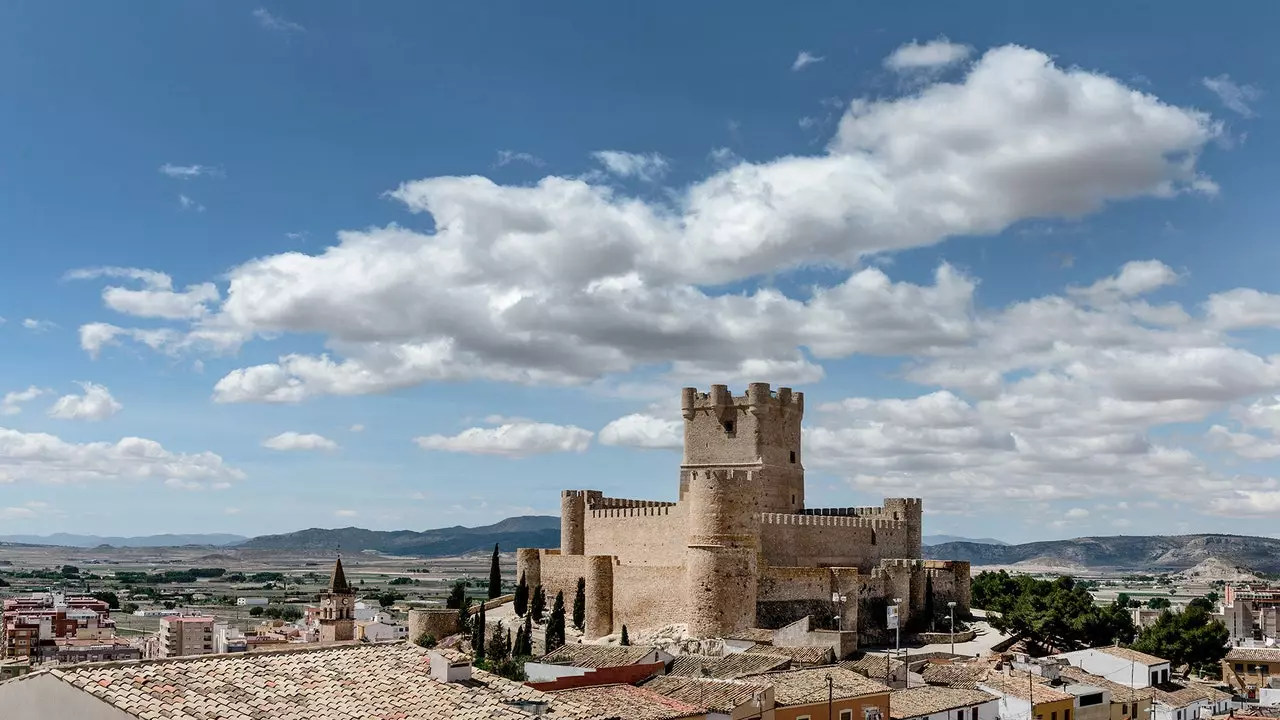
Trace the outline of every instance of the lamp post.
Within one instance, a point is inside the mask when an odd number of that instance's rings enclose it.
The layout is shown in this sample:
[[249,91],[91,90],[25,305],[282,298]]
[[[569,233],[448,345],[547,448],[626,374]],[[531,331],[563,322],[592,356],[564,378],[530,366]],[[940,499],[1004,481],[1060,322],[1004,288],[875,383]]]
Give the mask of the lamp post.
[[828,711],[827,716],[829,720],[832,716],[833,694],[833,686],[834,682],[832,676],[828,673],[826,676],[826,681],[828,685]]
[[950,628],[950,651],[952,655],[955,655],[955,642],[954,638],[955,634],[954,623],[954,610],[956,605],[956,601],[948,601]]

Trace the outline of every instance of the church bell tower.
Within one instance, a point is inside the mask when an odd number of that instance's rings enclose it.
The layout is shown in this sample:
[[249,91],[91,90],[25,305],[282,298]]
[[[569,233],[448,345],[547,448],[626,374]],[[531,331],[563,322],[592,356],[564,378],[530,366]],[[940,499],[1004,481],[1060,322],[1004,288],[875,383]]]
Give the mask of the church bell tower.
[[321,642],[349,641],[354,640],[355,626],[354,590],[347,580],[339,557],[336,561],[328,589],[321,594],[319,619]]

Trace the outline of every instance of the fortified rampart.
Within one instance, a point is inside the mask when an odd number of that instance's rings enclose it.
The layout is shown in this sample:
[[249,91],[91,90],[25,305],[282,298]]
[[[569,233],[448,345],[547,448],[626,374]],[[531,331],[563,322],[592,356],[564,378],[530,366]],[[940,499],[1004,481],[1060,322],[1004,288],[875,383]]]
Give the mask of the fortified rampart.
[[723,636],[750,626],[778,628],[809,615],[815,627],[854,631],[863,640],[884,639],[886,605],[900,597],[902,623],[911,624],[933,592],[935,610],[953,599],[962,613],[969,612],[969,563],[922,560],[922,502],[916,498],[888,498],[881,507],[805,508],[800,444],[804,397],[784,387],[773,392],[767,383],[753,383],[738,397],[721,384],[704,393],[688,387],[681,392],[685,439],[677,502],[611,498],[596,490],[565,490],[561,497],[561,546],[559,550],[520,549],[516,569],[532,587],[542,583],[550,601],[560,591],[570,604],[580,577],[587,583],[587,638],[617,633],[625,623],[633,630],[687,622],[693,635],[704,637]]

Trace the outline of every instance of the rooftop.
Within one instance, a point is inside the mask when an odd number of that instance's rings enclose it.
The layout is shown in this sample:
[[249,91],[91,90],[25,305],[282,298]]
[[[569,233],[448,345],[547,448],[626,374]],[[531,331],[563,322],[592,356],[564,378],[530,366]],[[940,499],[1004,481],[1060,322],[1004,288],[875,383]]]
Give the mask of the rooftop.
[[616,684],[575,688],[550,693],[556,698],[567,701],[581,708],[589,708],[591,712],[600,714],[587,716],[591,718],[624,718],[628,720],[675,720],[705,715],[705,707],[688,703],[647,689],[630,685]]
[[566,665],[575,667],[596,669],[600,668],[624,666],[636,664],[656,649],[652,646],[615,646],[584,644],[568,644],[538,659],[539,663]]
[[833,699],[850,698],[873,694],[888,693],[891,689],[883,684],[869,679],[856,672],[835,666],[766,673],[748,676],[741,679],[754,683],[766,684],[774,687],[776,704],[782,706],[803,705],[826,701],[828,694],[828,676],[833,681],[831,687]]
[[1061,677],[1065,680],[1089,685],[1111,691],[1113,702],[1129,703],[1139,701],[1143,699],[1149,699],[1149,693],[1139,691],[1133,688],[1087,672],[1080,668],[1073,666],[1065,666],[1060,669]]
[[213,623],[215,618],[208,616],[166,616],[161,619],[162,623],[186,622],[197,623]]
[[1075,696],[1044,684],[1044,679],[1022,671],[1012,671],[1007,675],[1001,671],[991,670],[978,681],[978,689],[991,688],[992,691],[1026,700],[1030,694],[1032,705],[1065,700],[1071,700]]
[[960,663],[930,663],[921,674],[927,684],[966,689],[976,689],[978,681],[985,677],[991,670],[991,666],[984,664]]
[[1096,651],[1100,652],[1125,660],[1148,666],[1163,664],[1169,663],[1168,660],[1127,648],[1116,646],[1103,647],[1095,648]]
[[979,690],[931,686],[909,688],[890,692],[890,719],[899,720],[945,712],[958,708],[966,708],[997,699],[995,695]]
[[1155,686],[1152,690],[1154,701],[1172,708],[1182,708],[1202,700],[1207,700],[1215,703],[1231,699],[1233,695],[1199,683],[1188,682],[1186,683],[1165,683]]
[[668,697],[704,707],[711,710],[727,713],[740,706],[751,701],[758,695],[766,692],[770,688],[767,684],[742,681],[670,675],[656,677],[645,683],[643,687]]
[[430,678],[427,652],[406,643],[331,646],[249,654],[212,655],[166,660],[83,664],[34,672],[8,682],[18,683],[49,674],[135,717],[174,720],[205,720],[209,718],[270,718],[274,720],[362,720],[375,717],[395,717],[411,720],[443,719],[526,720],[535,716],[511,704],[518,701],[552,702],[551,713],[544,717],[560,720],[612,720],[632,716],[603,713],[574,704],[476,669],[468,682],[444,683]]
[[903,669],[904,663],[899,660],[878,655],[866,655],[856,660],[838,662],[839,667],[855,671],[870,678],[882,680],[891,675],[899,675]]
[[789,657],[759,653],[733,653],[723,657],[689,654],[677,656],[668,671],[670,675],[734,679],[749,675],[788,669],[792,663]]
[[795,663],[806,665],[821,665],[830,664],[834,659],[834,652],[828,647],[802,646],[780,646],[769,644],[758,643],[746,650],[746,653],[789,657]]
[[1225,660],[1231,662],[1280,662],[1280,648],[1255,648],[1233,647],[1226,653]]
[[725,639],[750,641],[756,643],[768,643],[772,641],[775,630],[760,628],[747,628],[725,636]]

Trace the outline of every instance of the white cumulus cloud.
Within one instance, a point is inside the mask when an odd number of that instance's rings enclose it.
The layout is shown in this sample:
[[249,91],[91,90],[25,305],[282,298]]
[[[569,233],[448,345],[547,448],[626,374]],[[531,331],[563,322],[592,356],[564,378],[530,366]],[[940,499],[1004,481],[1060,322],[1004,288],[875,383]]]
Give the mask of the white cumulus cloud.
[[1250,104],[1260,99],[1262,92],[1249,84],[1237,84],[1226,73],[1212,78],[1205,77],[1202,81],[1203,85],[1217,96],[1224,106],[1236,113],[1246,118],[1254,117],[1255,113]]
[[885,68],[899,72],[925,70],[934,70],[955,64],[968,58],[974,52],[972,47],[951,42],[944,37],[924,43],[915,41],[902,45],[884,60]]
[[126,437],[114,443],[104,442],[72,443],[46,433],[31,433],[0,427],[0,483],[18,481],[55,482],[153,479],[211,485],[244,478],[243,472],[226,465],[219,455],[209,452],[189,454],[171,452],[154,440],[135,437]]
[[49,408],[48,415],[56,419],[99,421],[116,415],[124,407],[111,394],[106,386],[89,382],[81,382],[80,385],[85,392],[81,395],[68,394],[61,397]]
[[593,433],[578,427],[525,421],[505,424],[489,428],[473,427],[453,436],[433,435],[414,438],[415,442],[422,448],[427,450],[486,455],[495,455],[516,458],[539,454],[566,452],[583,453],[589,446]]
[[46,391],[35,386],[30,386],[26,389],[21,391],[13,391],[6,393],[0,401],[0,415],[15,415],[20,413],[22,409],[22,405],[44,394]]
[[659,180],[669,168],[669,161],[664,157],[656,153],[635,153],[613,150],[606,150],[593,153],[593,157],[610,173],[622,178],[633,178],[648,182],[653,182]]
[[262,442],[263,447],[275,450],[286,451],[311,450],[334,450],[338,448],[338,444],[334,441],[317,434],[304,434],[292,431],[281,433]]
[[666,419],[643,413],[636,413],[619,418],[607,424],[599,433],[600,444],[615,446],[626,446],[650,449],[680,449],[683,445],[683,421]]
[[142,289],[133,289],[117,286],[109,286],[103,290],[103,301],[107,307],[120,313],[141,317],[172,319],[187,319],[198,318],[206,314],[209,303],[215,303],[221,298],[217,286],[210,282],[191,285],[181,291],[175,291],[172,278],[166,274],[156,271],[134,268],[110,267],[76,269],[67,273],[65,278],[75,280],[85,280],[101,278],[119,278],[134,281],[142,285]]

